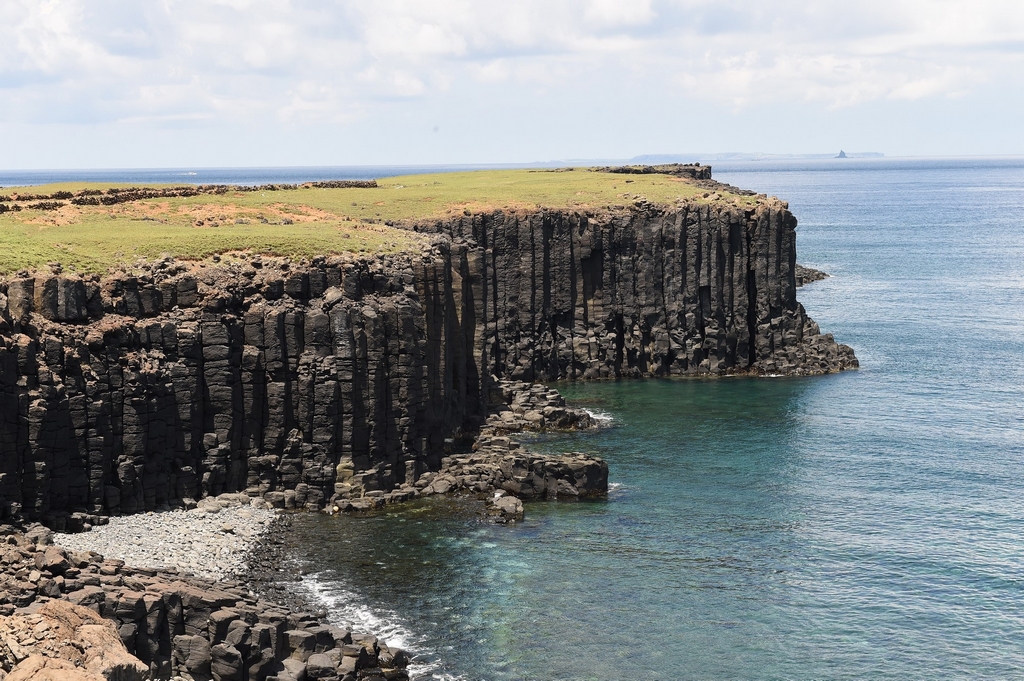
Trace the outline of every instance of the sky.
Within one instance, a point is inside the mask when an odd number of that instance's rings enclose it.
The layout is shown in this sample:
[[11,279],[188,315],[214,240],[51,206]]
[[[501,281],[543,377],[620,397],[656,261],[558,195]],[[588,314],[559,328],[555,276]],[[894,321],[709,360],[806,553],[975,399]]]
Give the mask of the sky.
[[516,163],[565,159],[622,159],[644,154],[747,152],[790,154],[873,151],[891,156],[1024,155],[1024,3],[1019,0],[714,0],[0,0],[0,169],[201,167],[384,164]]

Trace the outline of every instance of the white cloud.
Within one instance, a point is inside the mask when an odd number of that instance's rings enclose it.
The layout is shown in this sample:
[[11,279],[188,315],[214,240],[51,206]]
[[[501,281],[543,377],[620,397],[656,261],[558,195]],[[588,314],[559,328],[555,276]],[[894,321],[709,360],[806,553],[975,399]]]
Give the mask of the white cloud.
[[1024,50],[1024,2],[1001,0],[779,0],[769,3],[746,0],[508,0],[210,0],[6,0],[0,4],[0,124],[150,122],[154,125],[238,121],[343,122],[464,88],[507,84],[513,98],[570,87],[592,101],[625,87],[641,87],[652,93],[720,104],[735,110],[787,102],[810,103],[833,109],[873,102],[961,96],[981,83],[1005,81],[1019,86]]
[[655,14],[650,0],[590,0],[584,12],[584,17],[587,22],[599,27],[617,27],[647,24],[654,18]]

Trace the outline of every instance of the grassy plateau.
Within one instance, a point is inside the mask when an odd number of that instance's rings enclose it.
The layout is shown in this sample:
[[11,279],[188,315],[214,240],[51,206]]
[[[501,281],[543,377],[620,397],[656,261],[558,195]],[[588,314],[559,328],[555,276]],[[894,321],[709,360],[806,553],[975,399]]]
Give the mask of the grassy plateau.
[[[78,272],[103,272],[115,266],[168,255],[185,260],[201,260],[217,254],[243,252],[296,257],[353,252],[381,253],[408,250],[424,238],[410,231],[388,226],[384,222],[402,223],[468,212],[539,207],[591,209],[620,205],[642,197],[656,203],[670,203],[680,199],[708,200],[708,191],[687,179],[662,174],[624,175],[577,169],[568,171],[500,170],[391,177],[378,181],[378,188],[302,188],[291,190],[244,192],[139,200],[113,205],[65,205],[55,210],[24,209],[0,214],[0,274],[41,267],[53,261]],[[117,185],[81,183],[0,189],[0,195],[36,194],[109,188]],[[725,198],[745,204],[753,197],[715,193],[709,199]]]

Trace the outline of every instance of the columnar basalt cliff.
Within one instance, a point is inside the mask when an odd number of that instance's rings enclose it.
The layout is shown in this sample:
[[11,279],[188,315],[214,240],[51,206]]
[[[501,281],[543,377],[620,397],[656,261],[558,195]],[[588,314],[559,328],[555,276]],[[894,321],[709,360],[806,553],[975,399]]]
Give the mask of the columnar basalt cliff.
[[771,199],[751,207],[727,202],[689,203],[668,207],[638,201],[629,207],[597,214],[564,211],[498,212],[416,227],[421,230],[454,236],[453,284],[474,296],[469,311],[475,315],[475,349],[482,365],[500,376],[528,380],[746,373],[761,374],[820,374],[857,366],[853,351],[821,331],[796,300],[796,221],[784,203]]
[[826,373],[857,366],[852,350],[820,332],[795,298],[795,219],[777,199],[742,204],[712,199],[667,206],[637,203],[601,211],[501,210],[406,226],[436,237],[420,252],[381,256],[331,256],[300,263],[252,256],[197,264],[162,260],[103,277],[23,273],[2,283],[0,351],[0,500],[3,517],[21,514],[59,526],[79,526],[90,514],[129,513],[165,507],[181,500],[241,490],[288,508],[318,508],[330,500],[411,486],[425,473],[439,471],[451,438],[475,432],[503,398],[495,379],[529,381],[627,376]]

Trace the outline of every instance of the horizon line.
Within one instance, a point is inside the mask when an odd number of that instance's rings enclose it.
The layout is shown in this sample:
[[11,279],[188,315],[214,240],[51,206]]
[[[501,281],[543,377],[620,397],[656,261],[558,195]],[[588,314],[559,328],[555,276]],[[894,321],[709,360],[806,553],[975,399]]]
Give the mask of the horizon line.
[[503,162],[390,163],[304,164],[272,165],[206,165],[184,166],[121,166],[10,168],[0,168],[0,173],[87,172],[218,170],[317,169],[354,168],[406,168],[415,169],[432,168],[473,169],[502,168],[511,169],[535,167],[569,167],[573,166],[590,167],[613,164],[622,165],[657,165],[678,162],[698,162],[709,166],[713,162],[745,162],[772,161],[883,160],[962,160],[1007,159],[1024,158],[1024,154],[964,154],[888,156],[880,152],[846,152],[848,158],[840,159],[833,153],[802,154],[746,152],[720,152],[704,154],[645,154],[627,158],[558,159],[543,161]]

